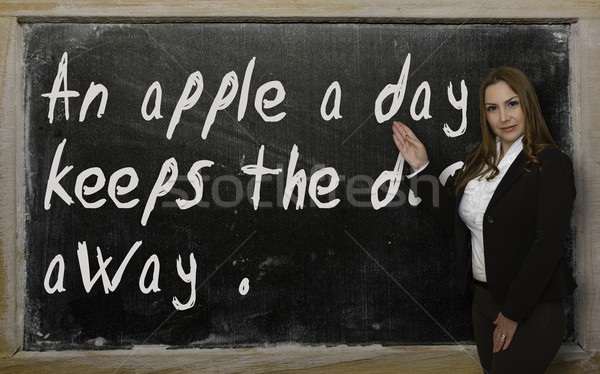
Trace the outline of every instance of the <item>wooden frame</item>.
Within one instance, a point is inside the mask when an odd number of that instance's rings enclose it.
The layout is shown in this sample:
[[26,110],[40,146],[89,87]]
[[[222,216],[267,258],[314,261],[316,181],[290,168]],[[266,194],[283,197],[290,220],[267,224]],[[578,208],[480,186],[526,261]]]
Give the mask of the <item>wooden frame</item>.
[[[567,21],[573,24],[571,58],[574,160],[576,175],[577,198],[574,218],[576,230],[575,273],[579,286],[575,294],[576,316],[575,327],[579,345],[587,354],[600,350],[600,326],[597,322],[600,305],[600,231],[600,155],[600,67],[600,0],[572,0],[550,3],[543,0],[473,1],[462,0],[456,1],[426,0],[417,2],[385,0],[330,1],[318,0],[253,0],[249,2],[238,2],[229,0],[173,1],[122,0],[118,5],[106,5],[102,0],[87,0],[67,5],[60,1],[7,0],[0,3],[0,192],[0,351],[3,356],[12,355],[22,344],[23,315],[23,276],[24,272],[22,234],[23,229],[19,224],[24,218],[19,202],[23,201],[19,152],[22,146],[23,103],[22,68],[22,39],[20,22],[141,22],[172,22],[205,21],[274,20],[384,20],[431,23],[436,22],[466,23],[479,22],[513,22],[517,23]],[[408,352],[406,357],[419,348],[401,348],[396,352]],[[27,353],[42,358],[44,354]],[[449,351],[456,351],[456,347],[449,347]]]

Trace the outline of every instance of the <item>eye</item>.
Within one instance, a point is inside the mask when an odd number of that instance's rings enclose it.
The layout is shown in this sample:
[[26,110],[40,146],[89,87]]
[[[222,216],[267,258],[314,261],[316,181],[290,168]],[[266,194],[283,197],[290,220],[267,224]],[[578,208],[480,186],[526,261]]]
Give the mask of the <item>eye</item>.
[[519,104],[519,102],[515,100],[511,101],[507,104],[509,108],[516,108]]
[[491,112],[495,111],[498,108],[494,105],[489,105],[491,106],[486,107],[486,111]]

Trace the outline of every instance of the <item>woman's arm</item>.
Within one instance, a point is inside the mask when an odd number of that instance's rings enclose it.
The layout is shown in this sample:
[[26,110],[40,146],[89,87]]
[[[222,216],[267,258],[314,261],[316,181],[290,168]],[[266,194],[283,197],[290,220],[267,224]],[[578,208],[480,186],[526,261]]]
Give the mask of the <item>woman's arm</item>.
[[575,195],[573,168],[571,160],[557,149],[549,148],[540,153],[541,168],[539,179],[539,190],[537,198],[536,226],[535,239],[515,279],[510,286],[502,308],[502,314],[513,321],[520,322],[537,302],[547,286],[563,254],[564,246],[569,227],[571,214]]

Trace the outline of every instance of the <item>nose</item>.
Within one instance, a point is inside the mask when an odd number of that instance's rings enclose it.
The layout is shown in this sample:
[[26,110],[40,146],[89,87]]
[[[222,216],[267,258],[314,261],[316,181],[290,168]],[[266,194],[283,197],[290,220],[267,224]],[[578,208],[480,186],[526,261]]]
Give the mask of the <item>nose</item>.
[[499,112],[500,116],[500,121],[503,122],[507,122],[505,121],[509,120],[509,115],[506,109],[504,108],[500,108]]

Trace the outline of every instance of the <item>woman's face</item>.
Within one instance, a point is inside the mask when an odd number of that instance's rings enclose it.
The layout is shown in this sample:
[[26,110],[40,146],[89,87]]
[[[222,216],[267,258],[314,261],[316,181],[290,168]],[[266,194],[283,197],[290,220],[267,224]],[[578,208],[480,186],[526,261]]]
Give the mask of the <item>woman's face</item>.
[[484,105],[488,124],[493,133],[501,139],[502,150],[503,155],[517,139],[524,133],[525,121],[525,116],[522,109],[521,102],[518,96],[505,81],[500,81],[487,87],[485,91]]

